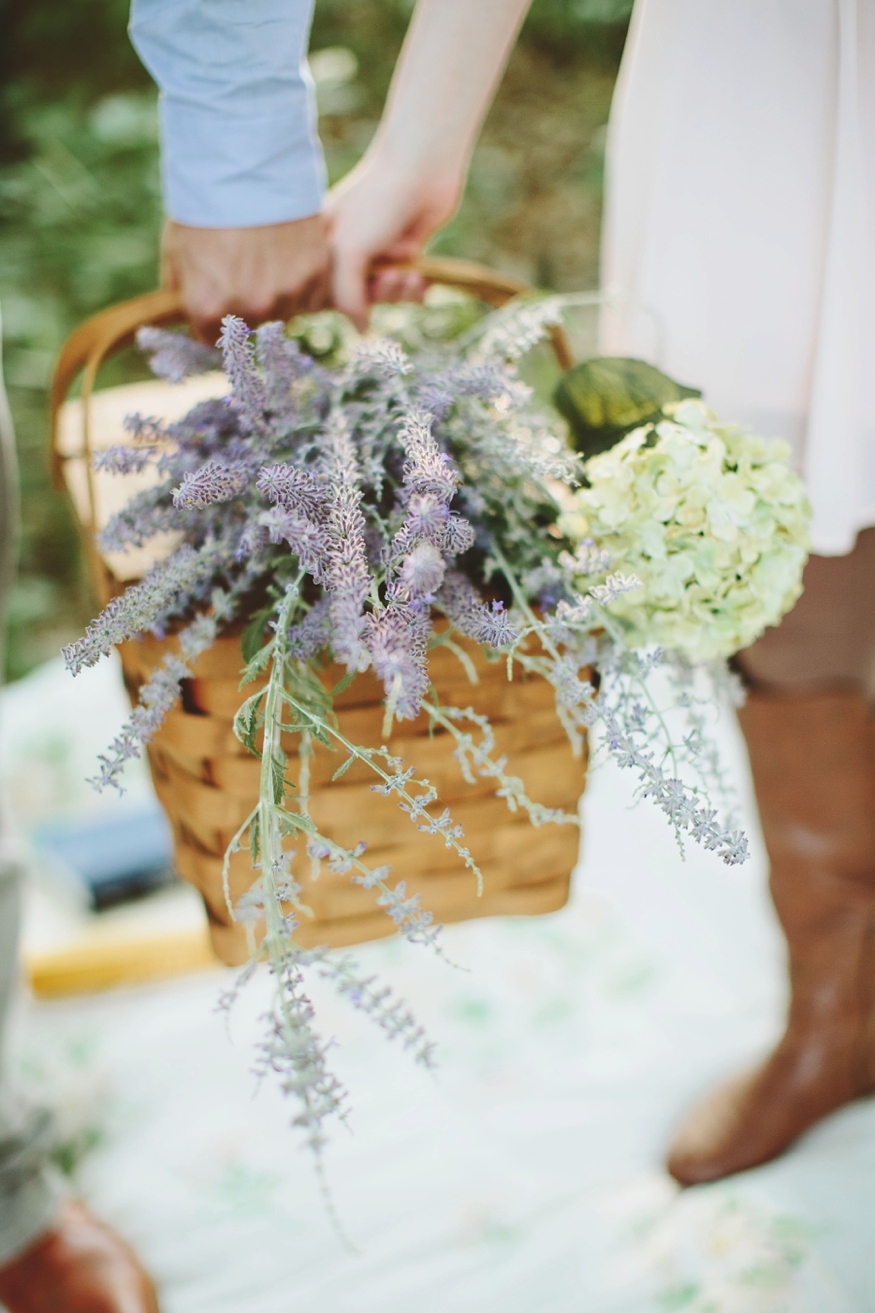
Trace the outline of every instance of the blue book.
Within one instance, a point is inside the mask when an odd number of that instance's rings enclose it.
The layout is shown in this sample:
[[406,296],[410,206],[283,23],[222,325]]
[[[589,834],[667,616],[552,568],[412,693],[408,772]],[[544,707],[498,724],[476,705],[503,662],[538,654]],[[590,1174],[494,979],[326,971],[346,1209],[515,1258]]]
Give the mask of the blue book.
[[36,847],[54,859],[87,890],[93,909],[99,910],[140,897],[175,880],[171,831],[163,810],[157,804],[153,806],[85,820],[66,819],[40,826],[33,836]]

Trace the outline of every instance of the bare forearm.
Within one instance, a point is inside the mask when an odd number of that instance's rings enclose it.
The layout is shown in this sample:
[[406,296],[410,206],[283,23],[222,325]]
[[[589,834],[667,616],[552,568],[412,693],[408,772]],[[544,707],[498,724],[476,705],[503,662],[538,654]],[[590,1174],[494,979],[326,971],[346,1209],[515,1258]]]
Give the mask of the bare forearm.
[[363,328],[367,321],[368,303],[376,300],[419,299],[423,290],[420,276],[398,268],[414,261],[431,235],[450,219],[462,195],[470,154],[530,0],[419,0],[395,72],[382,122],[363,159],[330,194],[329,209],[334,257],[333,285],[335,304]]
[[503,71],[530,0],[419,0],[398,62],[375,146],[400,164],[419,170],[426,161],[429,168],[444,174],[463,173],[497,83]]

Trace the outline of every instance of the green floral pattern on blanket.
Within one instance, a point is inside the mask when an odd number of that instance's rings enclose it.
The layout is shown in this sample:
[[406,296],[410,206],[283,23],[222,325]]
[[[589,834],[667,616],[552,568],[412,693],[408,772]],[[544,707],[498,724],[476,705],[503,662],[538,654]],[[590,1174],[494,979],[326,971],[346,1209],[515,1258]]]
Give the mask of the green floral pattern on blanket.
[[643,1248],[654,1271],[656,1303],[661,1313],[781,1313],[786,1310],[807,1308],[806,1287],[821,1286],[816,1249],[816,1229],[802,1219],[769,1210],[730,1184],[717,1190],[700,1192],[689,1199],[678,1198],[643,1241]]

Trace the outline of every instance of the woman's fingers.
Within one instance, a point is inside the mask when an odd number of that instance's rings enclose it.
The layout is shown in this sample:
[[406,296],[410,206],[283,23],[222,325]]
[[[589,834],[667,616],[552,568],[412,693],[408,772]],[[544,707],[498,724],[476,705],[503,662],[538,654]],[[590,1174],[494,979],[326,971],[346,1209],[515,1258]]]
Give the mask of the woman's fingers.
[[389,266],[379,268],[371,275],[368,285],[368,291],[369,299],[372,304],[381,303],[391,303],[403,299],[404,274],[401,270]]
[[365,158],[329,195],[326,208],[334,263],[333,286],[335,306],[350,317],[361,331],[366,325],[368,306],[379,301],[423,300],[424,280],[410,266],[418,259],[427,240],[453,213],[460,193],[461,178],[451,177],[437,183],[431,175],[420,179],[384,160],[378,152]]
[[370,260],[368,255],[347,245],[343,245],[335,249],[335,255],[333,271],[333,301],[336,309],[347,315],[360,332],[366,331],[368,320],[368,303],[367,275]]
[[419,303],[423,300],[426,288],[425,279],[415,270],[408,270],[405,275],[403,291],[401,300]]
[[368,290],[371,303],[388,303],[408,301],[421,302],[425,288],[424,279],[414,270],[403,267],[393,267],[389,266],[377,270],[370,278]]

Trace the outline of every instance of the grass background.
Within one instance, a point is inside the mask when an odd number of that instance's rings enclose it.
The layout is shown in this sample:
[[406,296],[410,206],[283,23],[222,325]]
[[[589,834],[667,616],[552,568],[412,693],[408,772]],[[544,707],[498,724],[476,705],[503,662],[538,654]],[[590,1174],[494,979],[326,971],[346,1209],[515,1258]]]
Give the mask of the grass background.
[[[155,89],[126,38],[127,0],[0,0],[0,29],[4,34],[0,80],[0,302],[3,316],[5,370],[21,462],[23,527],[19,578],[9,608],[8,678],[18,678],[80,632],[94,607],[66,498],[51,487],[47,458],[47,386],[55,354],[64,338],[88,313],[155,286],[161,214]],[[568,291],[596,285],[604,133],[631,0],[535,0],[478,146],[462,207],[431,249],[477,259],[545,287]],[[312,38],[322,134],[331,181],[343,175],[363,153],[377,122],[411,7],[407,0],[316,0]]]

